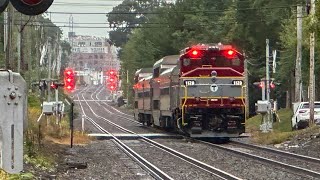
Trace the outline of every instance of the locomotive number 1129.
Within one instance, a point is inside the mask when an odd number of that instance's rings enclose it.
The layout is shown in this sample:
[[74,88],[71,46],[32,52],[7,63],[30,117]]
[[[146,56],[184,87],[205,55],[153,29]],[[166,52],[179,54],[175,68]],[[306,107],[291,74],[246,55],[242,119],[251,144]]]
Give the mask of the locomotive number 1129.
[[185,80],[184,83],[185,86],[191,86],[195,85],[195,80]]

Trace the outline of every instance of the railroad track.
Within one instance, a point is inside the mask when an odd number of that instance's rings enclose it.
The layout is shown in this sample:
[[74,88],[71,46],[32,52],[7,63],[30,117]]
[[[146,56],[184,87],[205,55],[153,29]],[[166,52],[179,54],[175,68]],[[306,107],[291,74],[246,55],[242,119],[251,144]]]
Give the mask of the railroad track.
[[[294,174],[301,175],[301,174],[306,175],[310,177],[320,178],[320,174],[318,169],[320,161],[319,159],[303,156],[298,155],[281,151],[275,151],[275,150],[247,144],[241,144],[236,142],[232,142],[227,145],[229,147],[225,147],[225,145],[219,145],[213,144],[206,142],[200,142],[220,149],[224,151],[234,153],[240,156],[247,157],[264,164],[270,164],[290,171]],[[125,116],[123,112],[117,110],[117,111],[112,110],[114,115],[125,119],[129,119],[131,118]],[[273,160],[270,155],[262,156],[261,153],[251,153],[259,150],[273,153]],[[292,158],[296,159],[297,164],[293,165],[289,163],[285,163],[289,161],[283,160],[284,156],[288,158],[288,159]],[[134,134],[133,132],[115,124],[113,125],[118,128],[124,132]],[[109,109],[117,109],[113,107],[102,101],[100,101],[97,104],[103,105]],[[95,97],[95,100],[100,100],[98,96],[102,91],[104,89],[100,89],[94,92],[98,92]],[[139,137],[147,143],[150,139],[143,137]],[[305,161],[304,166],[301,166],[301,161]],[[179,157],[178,155],[172,154],[182,159],[184,157]],[[149,144],[155,146],[161,148],[154,144]],[[170,151],[164,148],[163,150]],[[90,97],[94,100],[93,96]],[[131,121],[135,121],[131,119]],[[119,114],[117,113],[122,112]]]
[[[206,141],[196,140],[199,142],[210,146],[216,148],[241,156],[249,158],[256,160],[260,162],[266,163],[280,167],[289,170],[293,173],[301,175],[302,174],[316,178],[320,178],[319,167],[320,163],[320,159],[304,156],[286,152],[263,147],[249,144],[245,144],[233,141],[228,144],[220,145],[211,143]],[[255,152],[258,151],[262,151],[274,154],[272,156],[266,154],[260,153]],[[296,159],[295,165],[292,165],[292,161],[291,157]],[[302,166],[301,161],[305,162]]]
[[[320,159],[312,157],[297,154],[279,150],[271,148],[259,146],[251,144],[243,143],[235,141],[231,141],[229,144],[230,146],[236,148],[240,148],[237,150],[244,151],[249,151],[257,155],[264,156],[271,159],[278,160],[278,162],[280,158],[281,162],[287,162],[293,164],[294,164],[295,167],[299,167],[303,169],[309,169],[314,172],[316,172],[317,173],[313,175],[318,175],[316,176],[320,177],[320,166]],[[292,170],[296,170],[298,169],[294,169]]]
[[[155,166],[146,160],[127,145],[120,140],[112,133],[107,130],[101,126],[98,120],[102,120],[108,123],[114,127],[126,133],[132,134],[140,137],[140,141],[149,144],[149,148],[154,147],[161,150],[166,153],[170,154],[169,162],[172,162],[173,158],[177,158],[189,164],[189,166],[192,166],[193,168],[188,169],[188,171],[197,169],[202,171],[202,173],[207,173],[211,175],[220,179],[241,179],[237,177],[222,170],[215,168],[214,167],[199,161],[193,158],[168,147],[154,141],[145,137],[135,133],[113,122],[108,119],[97,114],[86,100],[82,93],[81,95],[83,100],[84,100],[86,105],[94,116],[95,117],[91,117],[87,116],[88,113],[85,113],[81,101],[79,101],[82,110],[84,114],[86,114],[87,120],[97,129],[101,132],[107,134],[111,135],[114,142],[120,148],[126,153],[140,164],[142,168],[143,168],[153,176],[157,179],[172,179],[172,178]],[[77,96],[79,100],[79,93]],[[94,91],[97,92],[98,90]]]

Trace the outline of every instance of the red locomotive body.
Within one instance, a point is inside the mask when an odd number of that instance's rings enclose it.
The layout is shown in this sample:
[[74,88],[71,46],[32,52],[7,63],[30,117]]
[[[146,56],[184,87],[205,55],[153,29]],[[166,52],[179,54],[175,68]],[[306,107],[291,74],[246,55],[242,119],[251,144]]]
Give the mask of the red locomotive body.
[[237,137],[244,132],[245,112],[245,101],[244,94],[245,90],[244,81],[244,56],[230,46],[219,44],[214,45],[198,45],[187,48],[181,51],[181,57],[171,56],[171,61],[159,61],[154,65],[153,72],[153,76],[150,82],[151,94],[150,99],[151,105],[152,117],[148,119],[142,119],[145,123],[166,128],[176,128],[188,134],[192,137]]

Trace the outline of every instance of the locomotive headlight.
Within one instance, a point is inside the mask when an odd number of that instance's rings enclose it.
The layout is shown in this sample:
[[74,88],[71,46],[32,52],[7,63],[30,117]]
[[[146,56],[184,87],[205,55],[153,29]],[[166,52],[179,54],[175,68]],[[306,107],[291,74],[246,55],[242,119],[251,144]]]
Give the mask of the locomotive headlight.
[[211,73],[211,77],[216,77],[217,76],[217,72],[216,71],[212,71]]
[[190,64],[190,59],[186,58],[188,59],[184,59],[183,62],[184,67],[185,66],[189,66]]

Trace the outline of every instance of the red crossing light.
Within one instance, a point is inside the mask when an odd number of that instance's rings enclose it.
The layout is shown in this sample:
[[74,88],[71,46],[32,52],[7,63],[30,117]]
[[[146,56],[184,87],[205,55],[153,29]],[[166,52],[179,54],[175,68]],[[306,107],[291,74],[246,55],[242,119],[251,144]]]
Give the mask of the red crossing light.
[[23,0],[21,1],[28,5],[36,5],[42,2],[44,0]]
[[264,82],[260,82],[259,87],[262,88],[264,87]]
[[71,69],[65,69],[64,74],[64,85],[66,90],[69,91],[69,92],[74,90],[75,88],[75,74],[73,70]]
[[53,89],[57,89],[58,87],[58,85],[53,82],[54,83],[51,83],[50,87]]
[[272,82],[270,82],[270,88],[273,89],[276,87],[274,83]]

